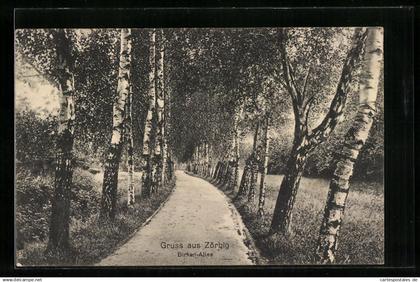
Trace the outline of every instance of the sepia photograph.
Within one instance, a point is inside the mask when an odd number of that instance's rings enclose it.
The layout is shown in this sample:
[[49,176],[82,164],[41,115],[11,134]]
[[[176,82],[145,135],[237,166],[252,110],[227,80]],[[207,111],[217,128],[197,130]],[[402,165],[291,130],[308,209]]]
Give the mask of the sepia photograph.
[[379,26],[355,27],[155,28],[97,28],[15,29],[15,263],[17,267],[36,266],[141,266],[330,265],[383,265],[385,244],[384,179],[384,28]]

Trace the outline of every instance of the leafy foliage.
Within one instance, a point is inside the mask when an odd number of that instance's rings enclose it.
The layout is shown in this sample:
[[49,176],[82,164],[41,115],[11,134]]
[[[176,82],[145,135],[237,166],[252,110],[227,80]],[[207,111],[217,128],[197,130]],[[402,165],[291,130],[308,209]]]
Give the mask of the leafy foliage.
[[34,111],[27,111],[17,112],[15,117],[16,137],[16,157],[19,162],[26,163],[36,160],[44,160],[54,158],[54,133],[56,129],[56,120],[54,116],[48,116],[44,119],[40,119]]
[[[16,215],[17,237],[17,245],[18,249],[23,248],[25,243],[38,242],[42,242],[46,240],[48,236],[48,224],[51,211],[51,202],[53,191],[53,178],[50,174],[40,175],[35,175],[24,168],[18,168],[16,176]],[[71,212],[72,220],[76,221],[80,220],[85,221],[95,213],[98,207],[100,196],[89,173],[78,168],[74,173],[71,194]]]
[[[168,139],[177,159],[182,162],[189,159],[195,146],[204,141],[211,143],[214,159],[221,158],[229,150],[234,114],[241,106],[243,110],[239,128],[242,140],[251,135],[256,123],[266,114],[270,114],[272,143],[269,169],[270,173],[281,173],[290,148],[293,123],[293,114],[291,102],[282,84],[279,56],[279,29],[270,28],[246,29],[165,29],[165,85],[170,96],[171,126]],[[110,129],[113,98],[116,92],[118,66],[119,38],[117,29],[70,30],[66,30],[73,41],[72,51],[75,58],[76,106],[76,129],[75,152],[80,157],[88,157],[98,165],[102,163],[105,150],[104,146],[110,137]],[[319,122],[319,116],[326,111],[336,85],[352,32],[352,28],[289,28],[287,49],[297,85],[302,86],[308,74],[306,95],[314,97],[312,110],[309,115],[309,124],[313,129]],[[133,29],[133,58],[134,146],[136,167],[140,162],[143,126],[147,103],[147,65],[148,56],[147,29]],[[52,38],[53,30],[18,30],[16,34],[17,56],[54,85],[54,73],[56,61]],[[305,174],[314,176],[329,175],[332,156],[351,120],[351,113],[358,102],[354,99],[349,100],[346,111],[346,117],[329,140],[318,148],[309,158]],[[355,169],[355,176],[381,175],[383,144],[381,135],[383,129],[382,106],[379,102],[379,112],[375,127]],[[54,117],[48,117],[47,121],[53,124]],[[26,140],[22,134],[16,140]],[[353,85],[356,92],[357,79]],[[36,141],[33,133],[30,140]],[[53,140],[39,144],[50,144]],[[35,152],[33,146],[28,151]],[[21,74],[20,80],[26,80]],[[18,152],[23,147],[18,145]],[[48,150],[41,150],[45,155]]]

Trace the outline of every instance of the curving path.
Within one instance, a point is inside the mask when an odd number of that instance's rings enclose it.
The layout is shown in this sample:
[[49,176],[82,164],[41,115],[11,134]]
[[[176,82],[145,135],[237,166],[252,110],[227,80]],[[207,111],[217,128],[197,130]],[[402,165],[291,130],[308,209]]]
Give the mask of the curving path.
[[236,211],[221,191],[206,181],[197,177],[191,176],[182,171],[176,171],[176,177],[177,181],[175,190],[161,209],[148,224],[144,226],[126,243],[118,249],[115,253],[104,259],[97,266],[136,266],[159,265],[244,265],[253,264],[248,255],[252,253],[243,242],[247,239],[243,233],[243,224]]

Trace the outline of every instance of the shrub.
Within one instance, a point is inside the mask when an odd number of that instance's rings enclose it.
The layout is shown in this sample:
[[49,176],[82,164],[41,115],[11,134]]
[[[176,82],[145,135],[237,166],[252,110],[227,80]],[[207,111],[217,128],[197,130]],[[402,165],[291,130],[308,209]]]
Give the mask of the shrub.
[[[54,179],[52,174],[46,174],[41,176],[32,174],[28,169],[21,168],[16,171],[16,232],[17,237],[16,241],[17,249],[23,248],[25,243],[45,241],[48,237],[49,221],[51,210],[51,200],[53,196],[54,189],[53,184]],[[79,169],[75,169],[73,177],[73,183],[71,191],[71,215],[73,221],[81,220],[86,221],[89,216],[97,210],[100,202],[100,195],[94,187],[95,184],[91,176],[88,172]]]
[[44,119],[40,118],[34,111],[22,111],[16,113],[15,119],[16,135],[16,156],[18,160],[24,163],[36,160],[44,160],[52,158],[54,155],[54,132],[57,125],[55,116],[49,116]]
[[48,220],[51,207],[50,200],[53,190],[51,177],[47,177],[35,176],[25,169],[19,169],[16,174],[16,222],[17,248],[19,249],[23,248],[23,243],[34,241],[42,241],[46,239],[48,235]]

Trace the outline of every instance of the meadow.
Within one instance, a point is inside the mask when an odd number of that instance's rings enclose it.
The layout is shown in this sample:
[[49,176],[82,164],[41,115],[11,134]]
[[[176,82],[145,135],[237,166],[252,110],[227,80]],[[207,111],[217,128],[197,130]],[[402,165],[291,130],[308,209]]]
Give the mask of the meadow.
[[[243,202],[234,201],[234,202],[253,238],[257,247],[268,264],[280,265],[299,265],[316,264],[315,251],[328,190],[329,183],[327,179],[303,177],[297,196],[292,217],[292,232],[289,236],[277,235],[267,236],[280,185],[283,177],[282,175],[267,175],[266,180],[266,196],[265,215],[263,219],[256,215],[257,197],[254,205],[248,205]],[[349,264],[353,265],[366,264],[384,264],[384,192],[382,183],[361,181],[352,181],[350,185],[350,190],[344,219],[338,242],[338,250],[336,256],[336,264]],[[233,200],[235,194],[225,190],[226,194]]]

